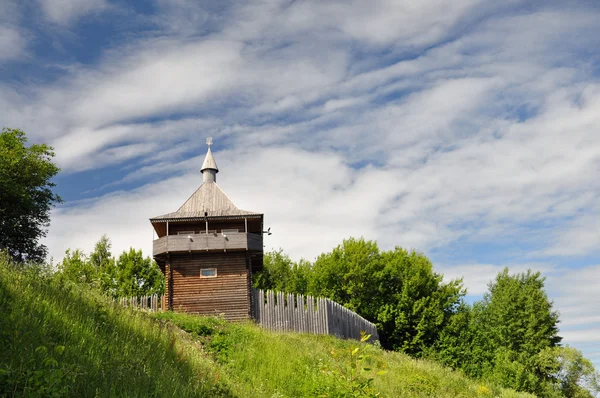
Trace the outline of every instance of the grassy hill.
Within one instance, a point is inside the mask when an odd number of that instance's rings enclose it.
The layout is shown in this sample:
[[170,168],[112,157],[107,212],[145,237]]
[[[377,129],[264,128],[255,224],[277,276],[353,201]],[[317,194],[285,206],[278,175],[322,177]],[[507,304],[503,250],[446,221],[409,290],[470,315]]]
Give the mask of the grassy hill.
[[467,379],[460,374],[429,361],[415,360],[403,354],[384,351],[374,346],[330,337],[264,331],[251,323],[231,324],[219,319],[171,313],[148,314],[121,308],[94,291],[66,282],[38,268],[16,269],[0,258],[0,396],[38,396],[211,397],[339,397],[362,396],[401,397],[525,397],[530,396]]

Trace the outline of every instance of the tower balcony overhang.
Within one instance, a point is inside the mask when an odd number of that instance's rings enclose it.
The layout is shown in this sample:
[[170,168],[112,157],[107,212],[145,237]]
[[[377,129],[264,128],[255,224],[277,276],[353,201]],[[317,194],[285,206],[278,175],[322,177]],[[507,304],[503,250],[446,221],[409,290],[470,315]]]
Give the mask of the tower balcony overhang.
[[226,251],[230,250],[235,251],[245,250],[252,251],[262,251],[263,247],[263,238],[262,234],[239,232],[223,233],[206,233],[183,235],[166,235],[153,241],[153,255],[158,256],[171,253],[194,253],[216,251]]

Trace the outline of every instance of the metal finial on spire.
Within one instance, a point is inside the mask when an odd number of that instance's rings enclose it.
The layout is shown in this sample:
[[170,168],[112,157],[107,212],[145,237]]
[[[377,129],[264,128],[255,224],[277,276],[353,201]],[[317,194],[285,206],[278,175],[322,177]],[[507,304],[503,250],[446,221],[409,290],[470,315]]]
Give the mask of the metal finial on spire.
[[213,138],[212,137],[208,137],[206,140],[206,144],[210,147],[211,146],[213,142]]

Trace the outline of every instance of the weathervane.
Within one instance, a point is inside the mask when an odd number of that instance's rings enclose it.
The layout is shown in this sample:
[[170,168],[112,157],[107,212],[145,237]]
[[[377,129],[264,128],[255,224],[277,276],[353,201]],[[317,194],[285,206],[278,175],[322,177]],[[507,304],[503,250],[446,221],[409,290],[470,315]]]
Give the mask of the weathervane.
[[212,137],[208,137],[206,140],[206,144],[210,147],[212,145],[213,141]]

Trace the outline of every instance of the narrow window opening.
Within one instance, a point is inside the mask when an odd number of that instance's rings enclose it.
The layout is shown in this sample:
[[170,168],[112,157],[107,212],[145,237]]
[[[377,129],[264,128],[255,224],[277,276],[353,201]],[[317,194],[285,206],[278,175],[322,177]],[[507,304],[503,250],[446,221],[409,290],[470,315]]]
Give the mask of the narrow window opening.
[[217,269],[215,268],[206,268],[200,270],[200,278],[213,278],[217,277]]

